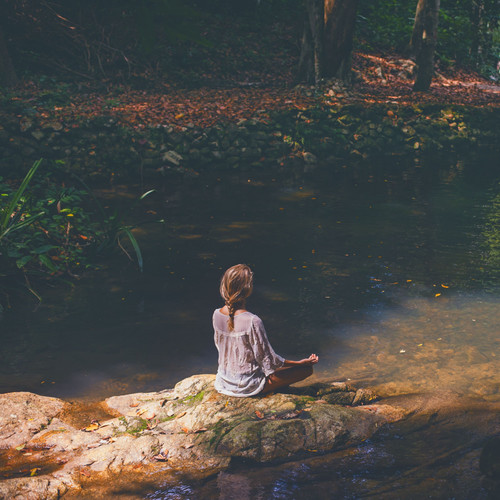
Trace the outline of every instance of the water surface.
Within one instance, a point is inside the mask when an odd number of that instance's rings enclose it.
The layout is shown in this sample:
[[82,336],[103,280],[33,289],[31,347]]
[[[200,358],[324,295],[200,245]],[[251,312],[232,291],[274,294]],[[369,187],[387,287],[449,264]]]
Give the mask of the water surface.
[[[146,260],[142,276],[119,255],[108,271],[81,280],[73,289],[44,291],[44,302],[33,313],[34,301],[4,314],[1,325],[0,391],[26,390],[69,398],[100,398],[113,394],[168,387],[187,375],[216,371],[216,353],[212,340],[211,313],[219,305],[218,281],[224,269],[240,261],[250,264],[255,272],[255,292],[248,307],[262,317],[276,351],[292,359],[316,351],[321,358],[314,377],[320,379],[351,380],[377,389],[382,396],[436,392],[454,394],[461,416],[470,411],[471,400],[492,404],[499,402],[498,335],[500,328],[500,177],[495,158],[473,155],[460,158],[394,159],[367,165],[346,164],[328,165],[312,170],[230,171],[181,177],[168,181],[147,201],[151,219],[164,218],[167,223],[146,225],[136,232]],[[420,448],[410,461],[402,460],[405,448],[392,432],[354,453],[340,452],[329,457],[265,470],[267,475],[249,468],[230,472],[207,484],[170,486],[155,493],[157,498],[223,497],[230,484],[240,484],[240,498],[247,489],[255,498],[307,498],[309,485],[345,496],[352,487],[354,497],[376,490],[394,474],[403,474],[447,451],[464,431],[484,422],[478,437],[465,442],[462,454],[448,456],[453,466],[445,466],[436,498],[446,498],[446,484],[464,492],[462,482],[475,485],[474,494],[485,495],[477,465],[472,479],[463,478],[467,460],[476,461],[484,439],[492,433],[491,410],[486,406],[477,421],[451,426],[447,435],[443,424],[420,436],[413,435],[405,446]],[[126,205],[141,190],[116,188],[98,193],[111,203]],[[420,468],[415,473],[426,485],[430,479],[429,470]],[[436,444],[420,451],[425,441]]]

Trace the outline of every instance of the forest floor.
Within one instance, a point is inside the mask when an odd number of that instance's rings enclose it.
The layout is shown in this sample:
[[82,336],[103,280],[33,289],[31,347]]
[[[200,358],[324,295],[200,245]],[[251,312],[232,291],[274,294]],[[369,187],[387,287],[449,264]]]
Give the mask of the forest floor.
[[199,41],[170,42],[158,45],[150,58],[155,64],[143,62],[137,48],[131,49],[124,61],[115,61],[114,66],[95,71],[93,78],[80,78],[69,66],[76,64],[75,60],[57,61],[59,68],[62,63],[69,68],[66,74],[59,72],[56,77],[44,76],[24,80],[22,84],[0,100],[0,113],[35,119],[40,122],[59,122],[68,127],[96,117],[113,117],[117,122],[130,127],[142,127],[154,125],[195,126],[208,127],[222,121],[236,121],[257,116],[261,120],[274,111],[351,104],[387,103],[392,106],[423,105],[430,104],[445,105],[500,106],[500,84],[451,63],[438,70],[429,93],[412,92],[415,64],[397,53],[373,49],[365,40],[356,40],[353,58],[353,85],[345,89],[327,81],[317,88],[305,85],[297,85],[294,80],[299,58],[301,23],[296,21],[239,17],[230,14],[222,16],[210,16],[199,21]]

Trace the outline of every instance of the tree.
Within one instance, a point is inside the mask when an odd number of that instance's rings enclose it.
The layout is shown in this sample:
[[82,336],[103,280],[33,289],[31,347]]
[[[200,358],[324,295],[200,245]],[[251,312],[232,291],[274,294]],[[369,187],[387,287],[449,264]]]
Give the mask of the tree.
[[1,26],[0,28],[0,85],[5,86],[11,86],[17,84],[17,76],[12,63],[7,47]]
[[437,34],[440,0],[419,0],[417,6],[413,31],[410,44],[410,49],[417,63],[417,74],[413,89],[416,91],[427,91],[430,87],[434,73],[434,56],[437,43]]
[[358,0],[306,0],[307,16],[303,33],[301,53],[298,72],[298,79],[316,83],[323,78],[338,78],[347,82],[350,78],[351,56]]

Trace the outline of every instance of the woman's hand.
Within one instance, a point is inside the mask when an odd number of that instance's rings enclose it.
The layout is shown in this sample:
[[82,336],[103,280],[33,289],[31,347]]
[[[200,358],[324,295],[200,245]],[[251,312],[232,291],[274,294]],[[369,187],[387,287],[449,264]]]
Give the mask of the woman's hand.
[[303,359],[298,362],[298,364],[311,365],[315,364],[317,363],[319,359],[317,355],[316,354],[312,354],[307,358]]

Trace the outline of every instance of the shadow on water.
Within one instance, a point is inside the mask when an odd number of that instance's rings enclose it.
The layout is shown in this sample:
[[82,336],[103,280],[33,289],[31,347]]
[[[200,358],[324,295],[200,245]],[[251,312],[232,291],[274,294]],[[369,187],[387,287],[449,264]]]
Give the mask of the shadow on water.
[[[254,268],[257,284],[249,307],[263,318],[275,350],[291,358],[316,351],[320,356],[316,379],[350,380],[375,388],[383,397],[404,397],[409,394],[428,394],[408,427],[395,427],[360,447],[284,465],[262,468],[244,465],[203,483],[167,485],[146,498],[380,498],[487,498],[488,485],[484,485],[476,462],[485,439],[498,431],[500,298],[500,179],[494,158],[476,156],[452,161],[396,159],[382,164],[320,168],[310,172],[226,172],[218,178],[201,175],[169,184],[147,201],[149,210],[167,221],[164,226],[148,226],[137,233],[146,261],[144,276],[110,263],[110,271],[86,279],[65,293],[46,291],[43,304],[35,314],[21,308],[3,317],[0,390],[26,390],[63,397],[95,399],[118,393],[161,389],[193,373],[216,372],[216,357],[210,321],[213,308],[220,306],[217,284],[223,269],[237,262],[246,262]],[[99,195],[120,201],[122,193],[119,188]],[[420,415],[425,421],[422,426],[415,419]]]

